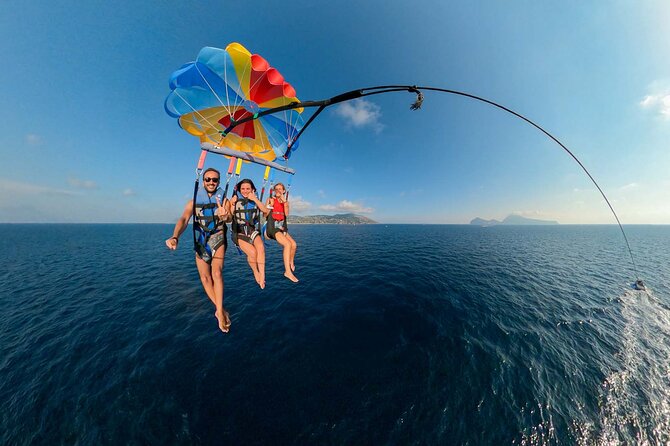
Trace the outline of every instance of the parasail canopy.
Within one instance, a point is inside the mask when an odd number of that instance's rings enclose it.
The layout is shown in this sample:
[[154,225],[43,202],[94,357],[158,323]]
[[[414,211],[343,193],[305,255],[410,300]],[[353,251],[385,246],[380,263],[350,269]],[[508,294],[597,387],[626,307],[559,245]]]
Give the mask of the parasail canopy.
[[[170,92],[165,101],[165,110],[171,116],[177,118],[180,126],[189,133],[199,138],[202,146],[228,149],[218,153],[241,152],[252,154],[253,159],[272,161],[279,157],[286,158],[299,146],[296,137],[303,126],[302,108],[289,109],[278,113],[264,115],[235,126],[236,122],[254,116],[262,111],[300,102],[293,87],[260,55],[252,54],[239,43],[231,43],[224,49],[205,47],[200,51],[195,61],[185,64],[170,76]],[[233,126],[229,133],[224,132]]]

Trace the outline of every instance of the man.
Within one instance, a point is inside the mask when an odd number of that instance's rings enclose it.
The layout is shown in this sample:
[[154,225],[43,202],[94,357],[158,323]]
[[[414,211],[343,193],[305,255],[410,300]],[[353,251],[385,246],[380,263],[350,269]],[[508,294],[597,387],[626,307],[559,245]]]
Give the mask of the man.
[[[228,200],[223,197],[223,192],[219,186],[220,182],[220,174],[218,170],[209,167],[203,174],[203,186],[196,195],[194,226],[196,232],[195,261],[204,290],[216,308],[215,314],[221,331],[227,333],[231,324],[230,317],[223,305],[224,286],[222,272],[224,264],[224,256],[227,245],[227,227],[225,223],[231,219]],[[173,231],[173,236],[165,241],[168,248],[174,251],[177,247],[180,236],[187,227],[194,209],[193,200],[189,200]]]

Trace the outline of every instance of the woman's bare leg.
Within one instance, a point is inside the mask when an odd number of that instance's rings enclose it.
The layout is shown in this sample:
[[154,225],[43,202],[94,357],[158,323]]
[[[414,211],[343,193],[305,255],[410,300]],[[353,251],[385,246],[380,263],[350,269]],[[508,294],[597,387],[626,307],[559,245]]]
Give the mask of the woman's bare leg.
[[290,242],[291,246],[290,263],[291,271],[295,271],[295,265],[294,261],[297,248],[297,244],[295,241],[287,231],[285,234],[288,241]]
[[259,276],[260,280],[259,284],[262,290],[265,286],[265,253],[263,241],[259,234],[254,240],[254,245],[256,252],[256,259]]
[[285,270],[284,275],[286,277],[290,280],[294,282],[298,282],[298,280],[293,273],[291,266],[291,244],[287,237],[287,234],[280,232],[276,232],[275,237],[276,241],[282,246],[283,250],[283,258]]
[[257,251],[255,246],[243,240],[238,240],[239,246],[242,251],[246,254],[248,263],[254,275],[254,277],[259,286],[261,285],[260,276],[257,260]]

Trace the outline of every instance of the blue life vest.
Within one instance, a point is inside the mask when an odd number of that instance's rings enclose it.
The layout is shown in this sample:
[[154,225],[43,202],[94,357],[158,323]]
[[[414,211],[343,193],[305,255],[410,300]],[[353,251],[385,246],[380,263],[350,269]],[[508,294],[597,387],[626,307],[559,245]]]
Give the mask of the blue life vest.
[[196,196],[194,222],[196,230],[210,235],[225,228],[225,223],[215,214],[218,208],[217,199],[223,204],[224,200],[223,192],[221,188],[217,188],[211,196],[207,192],[204,188],[200,188]]
[[194,204],[193,227],[196,234],[194,248],[201,258],[206,259],[211,259],[212,254],[212,250],[208,243],[211,236],[216,233],[223,231],[223,237],[225,241],[227,227],[224,221],[215,214],[218,208],[217,198],[223,205],[224,199],[224,194],[221,188],[217,188],[211,196],[207,192],[204,188],[200,188],[196,196],[196,200]]

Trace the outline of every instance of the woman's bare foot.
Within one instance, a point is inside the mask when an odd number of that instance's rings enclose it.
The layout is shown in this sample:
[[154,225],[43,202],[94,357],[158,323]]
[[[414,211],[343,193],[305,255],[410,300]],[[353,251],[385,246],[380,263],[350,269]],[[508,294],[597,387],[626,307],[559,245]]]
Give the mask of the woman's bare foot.
[[229,315],[226,311],[221,311],[223,312],[216,311],[215,316],[217,319],[220,330],[225,333],[228,333],[231,324],[230,320]]
[[284,276],[290,280],[295,283],[299,282],[299,281],[295,275],[291,272],[290,271],[284,273]]

